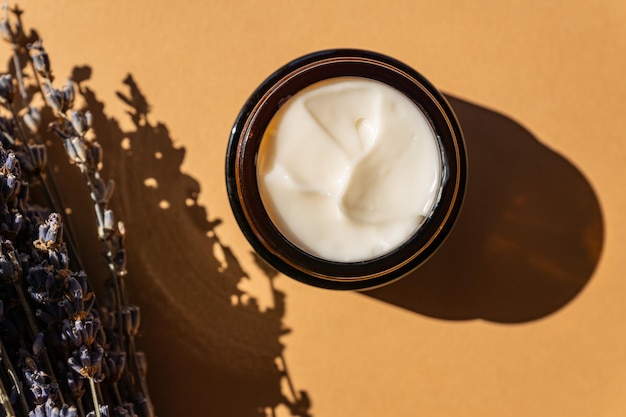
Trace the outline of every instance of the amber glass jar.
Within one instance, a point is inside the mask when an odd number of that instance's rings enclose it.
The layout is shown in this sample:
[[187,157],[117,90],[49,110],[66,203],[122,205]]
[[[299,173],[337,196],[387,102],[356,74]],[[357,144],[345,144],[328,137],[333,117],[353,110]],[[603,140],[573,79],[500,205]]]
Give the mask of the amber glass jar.
[[[380,286],[400,278],[420,265],[441,245],[450,231],[460,210],[466,183],[467,160],[462,133],[452,109],[440,92],[414,69],[392,58],[378,53],[361,50],[336,49],[312,53],[291,61],[271,75],[258,87],[244,105],[231,132],[226,158],[226,177],[228,196],[235,216],[242,231],[257,253],[279,271],[302,282],[319,287],[342,290],[361,290]],[[441,156],[441,181],[434,206],[418,230],[405,242],[391,251],[376,258],[355,262],[338,262],[322,259],[301,249],[288,240],[273,224],[263,204],[257,180],[257,163],[259,150],[266,128],[281,105],[292,96],[312,84],[337,77],[358,77],[375,80],[386,84],[401,92],[418,106],[426,116],[436,137]]]

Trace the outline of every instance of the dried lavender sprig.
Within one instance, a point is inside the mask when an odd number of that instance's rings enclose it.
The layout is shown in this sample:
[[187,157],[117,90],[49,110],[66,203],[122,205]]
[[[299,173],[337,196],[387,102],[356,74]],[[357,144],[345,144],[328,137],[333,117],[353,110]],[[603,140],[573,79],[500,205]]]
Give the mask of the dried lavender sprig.
[[[51,375],[55,373],[47,353],[43,348],[43,344],[29,304],[22,286],[23,269],[18,261],[19,257],[10,241],[3,239],[2,244],[3,271],[2,275],[10,281],[20,302],[30,329],[31,339],[35,340],[35,345],[39,345],[37,349],[37,354],[41,354]],[[11,76],[2,76],[0,80],[0,99],[11,112],[13,116],[14,126],[17,130],[20,137],[19,143],[13,139],[11,130],[7,128],[3,135],[10,144],[17,145],[17,149],[21,149],[26,157],[33,159],[33,154],[26,145],[26,139],[20,125],[13,103],[14,90]],[[8,213],[6,203],[15,198],[19,184],[19,164],[13,153],[9,152],[5,154],[2,148],[3,160],[3,165],[0,169],[0,174],[5,182],[2,188],[2,197],[3,209]],[[35,409],[29,413],[20,383],[3,346],[2,347],[6,358],[5,365],[17,391],[23,406],[24,415],[37,415],[41,412],[43,404],[39,403]],[[54,242],[55,239],[49,239],[47,243]],[[100,406],[96,405],[94,409],[98,410]],[[59,398],[63,401],[60,391]],[[2,227],[8,227],[4,223]],[[56,381],[55,376],[52,381]]]
[[66,112],[70,110],[73,104],[74,92],[71,83],[61,90],[56,90],[52,84],[49,61],[40,41],[30,47],[36,53],[31,55],[32,62],[38,73],[43,79],[43,89],[42,93],[55,114],[60,119],[55,123],[54,130],[63,140],[68,156],[72,162],[78,166],[83,176],[93,202],[98,224],[98,233],[105,246],[105,254],[114,287],[118,327],[120,342],[124,343],[126,337],[131,360],[131,366],[134,370],[149,408],[148,415],[153,415],[152,407],[144,374],[139,369],[138,364],[142,359],[135,349],[134,335],[124,335],[122,331],[122,310],[126,303],[126,299],[123,282],[126,275],[124,250],[123,246],[124,232],[123,225],[120,221],[116,229],[113,219],[113,212],[106,207],[113,190],[113,184],[111,180],[106,187],[100,174],[102,151],[97,142],[87,140],[85,136],[90,127],[90,113],[84,113],[73,110],[68,118]]
[[[87,115],[83,114],[67,117],[66,113],[72,106],[74,92],[71,84],[61,90],[55,90],[52,86],[52,77],[48,58],[40,43],[35,43],[31,48],[32,55],[29,61],[34,70],[35,78],[45,100],[59,118],[56,124],[58,130],[69,132],[72,136],[66,149],[70,155],[75,155],[85,161],[83,175],[89,180],[88,187],[95,207],[98,220],[98,232],[106,246],[110,270],[115,272],[112,281],[117,288],[116,305],[118,312],[117,329],[121,333],[120,342],[126,337],[126,348],[129,352],[131,366],[137,373],[143,395],[139,394],[139,398],[144,397],[142,401],[137,400],[146,415],[153,415],[145,380],[145,359],[142,353],[136,351],[134,340],[138,324],[138,313],[137,324],[130,326],[133,330],[128,337],[123,333],[121,308],[126,305],[123,282],[126,275],[124,250],[123,246],[124,230],[120,222],[116,229],[112,213],[106,206],[112,191],[112,186],[106,186],[100,175],[101,150],[95,141],[88,143],[84,136],[89,124]],[[30,147],[14,108],[10,108],[20,140],[14,140],[12,131],[8,136],[9,142],[24,149],[23,153],[29,161],[31,166],[37,166],[31,161],[37,161],[40,149]],[[93,410],[89,415],[105,414],[106,406],[101,407],[97,404],[103,396],[99,392],[97,381],[92,377],[91,389],[92,397],[96,397]],[[22,70],[16,57],[18,50],[14,48],[14,59],[18,81]],[[117,389],[117,381],[112,383],[115,396],[120,406],[124,405]],[[7,83],[6,94],[13,94],[12,83]],[[54,263],[53,255],[56,251],[49,251],[49,261]],[[27,113],[31,123],[34,121],[29,109]],[[40,180],[45,190],[49,189],[44,180]],[[127,410],[126,415],[134,415],[132,408]],[[89,145],[89,154],[85,153],[84,145]],[[62,207],[52,201],[51,207]],[[16,37],[12,37],[13,43],[17,48]],[[39,81],[39,74],[44,80],[44,84]],[[29,122],[25,118],[24,123],[30,127]],[[21,13],[15,13],[19,20]],[[4,90],[0,84],[0,93]],[[12,104],[12,98],[6,104]],[[122,374],[127,367],[122,367]],[[17,27],[21,29],[21,21]],[[0,21],[0,31],[3,28]],[[32,295],[38,297],[38,292]],[[77,406],[82,405],[79,400]]]
[[12,44],[13,52],[13,61],[19,85],[20,93],[24,101],[28,100],[28,95],[26,90],[21,67],[19,62],[18,51],[19,48],[18,43],[18,38],[23,36],[21,20],[21,15],[23,12],[17,5],[10,11],[18,18],[14,28],[11,28],[9,17],[9,9],[8,2],[5,1],[2,6],[4,13],[4,20],[0,24],[0,31],[4,39]]
[[[61,207],[58,190],[53,178],[46,163],[45,151],[45,147],[40,140],[38,145],[33,145],[29,143],[20,123],[13,101],[14,97],[13,79],[10,74],[0,75],[0,102],[11,112],[20,141],[20,147],[23,151],[23,155],[27,158],[28,165],[35,174],[39,182],[44,184],[43,190],[49,205],[52,207]],[[38,114],[34,115],[31,107],[25,115],[24,122],[28,121],[28,126],[31,132],[36,132],[38,128],[37,124]],[[22,72],[17,53],[19,46],[16,41],[17,37],[12,31],[9,40],[13,43],[15,67],[19,78]],[[78,251],[76,250],[75,239],[71,238],[69,242],[71,250],[77,255]],[[8,139],[11,144],[15,145],[17,142],[11,135],[5,134],[4,138]],[[5,20],[0,20],[0,29],[11,26]],[[25,94],[25,89],[21,87],[20,88]],[[75,260],[80,258],[76,255]],[[51,180],[49,185],[47,179]]]
[[[91,311],[94,304],[93,293],[87,291],[86,276],[82,272],[68,278],[62,306],[68,319],[63,320],[63,330],[61,337],[75,348],[68,360],[68,364],[76,373],[90,381],[90,391],[94,409],[93,414],[98,417],[102,406],[102,395],[98,395],[95,383],[101,381],[103,376],[100,372],[104,351],[101,345],[104,341],[103,334],[100,330],[100,321]],[[62,250],[62,227],[60,215],[52,213],[46,222],[39,229],[39,239],[32,243],[39,251],[46,252],[51,262],[58,257],[57,251]],[[79,400],[78,405],[81,416],[86,416]],[[65,271],[60,269],[59,273]],[[79,279],[85,281],[80,283]],[[81,394],[74,397],[81,397]],[[67,261],[62,264],[66,265]]]
[[[90,128],[90,115],[72,109],[69,118],[66,113],[71,108],[73,94],[70,89],[64,89],[67,93],[62,94],[52,86],[52,81],[45,77],[49,70],[40,73],[44,79],[44,87],[48,101],[55,113],[65,123],[57,123],[54,130],[64,143],[69,160],[79,167],[91,196],[98,225],[98,233],[105,246],[105,255],[114,286],[118,323],[118,330],[121,343],[127,341],[131,360],[131,364],[149,408],[149,415],[153,414],[151,402],[149,396],[146,379],[138,367],[139,358],[135,347],[134,334],[122,334],[122,326],[124,313],[123,308],[126,304],[123,281],[126,275],[123,241],[125,233],[123,223],[118,223],[116,228],[112,209],[108,209],[107,205],[113,191],[113,182],[109,181],[107,187],[100,174],[102,151],[97,142],[87,140],[85,135]],[[43,51],[43,47],[39,44],[37,48],[39,52]]]
[[[116,230],[112,210],[107,208],[107,204],[112,194],[113,188],[112,182],[105,188],[99,172],[99,164],[102,153],[98,145],[89,147],[84,135],[89,127],[87,123],[87,117],[77,115],[77,111],[72,111],[71,125],[75,133],[79,135],[68,138],[63,131],[57,129],[57,134],[65,139],[67,154],[79,168],[84,178],[94,205],[98,226],[99,237],[104,242],[105,250],[105,255],[114,286],[118,324],[118,331],[121,343],[127,342],[132,364],[141,388],[151,408],[145,376],[137,368],[137,356],[134,339],[135,332],[125,332],[123,324],[129,322],[125,313],[126,298],[124,292],[123,280],[126,275],[125,260],[120,260],[117,255],[123,252],[123,240],[125,232],[121,221]],[[63,113],[64,120],[68,120]],[[134,328],[138,328],[138,323]]]
[[[122,323],[122,309],[126,302],[122,281],[126,274],[125,268],[117,264],[115,257],[119,249],[113,242],[113,237],[116,231],[112,219],[112,211],[107,209],[106,205],[113,192],[114,183],[110,180],[106,188],[99,172],[102,154],[101,148],[97,142],[89,143],[84,136],[90,127],[90,115],[73,110],[69,119],[65,113],[73,105],[74,90],[70,82],[61,92],[52,86],[52,80],[48,77],[50,73],[49,60],[45,60],[49,65],[39,70],[44,80],[44,88],[42,92],[55,114],[63,122],[54,124],[54,129],[56,133],[63,141],[68,156],[71,162],[78,166],[86,184],[93,203],[96,216],[99,238],[104,242],[107,265],[114,285],[116,314],[118,323]],[[45,54],[43,47],[39,41],[35,48],[38,54]],[[124,340],[124,335],[120,326],[117,333],[122,344]],[[122,225],[118,230],[124,230]]]
[[[38,330],[30,307],[26,298],[25,294],[19,281],[23,274],[14,250],[9,241],[2,245],[5,250],[5,259],[8,258],[7,264],[12,268],[12,273],[10,278],[20,301],[27,319],[32,335],[37,334]],[[16,113],[12,105],[12,83],[9,77],[5,77],[5,88],[1,91],[2,95],[0,98],[4,100],[5,104],[10,107],[19,133],[21,137],[21,144],[24,149],[26,141],[23,133],[20,128]],[[54,370],[46,353],[44,350],[44,356],[47,367],[52,376]],[[7,158],[7,162],[2,169],[5,169],[10,158]],[[9,142],[15,144],[18,142],[14,140]],[[47,243],[54,241],[49,239]],[[10,135],[5,135],[5,137],[10,137]],[[11,373],[16,374],[13,370]],[[98,409],[98,405],[94,408]],[[59,392],[62,401],[62,396]],[[29,153],[23,152],[27,155]]]
[[[24,33],[21,18],[23,11],[16,5],[11,11],[17,19],[14,30],[11,26],[8,13],[9,9],[6,0],[3,6],[5,13],[4,19],[0,20],[0,32],[3,38],[11,44],[13,51],[13,60],[20,91],[24,101],[28,101],[28,95],[24,84],[23,73],[18,54],[21,47],[18,41],[26,37]],[[37,178],[44,186],[44,193],[51,207],[61,208],[58,188],[44,159],[34,157],[33,152],[29,151],[32,147],[27,141],[14,108],[11,105],[10,110],[15,121],[22,144],[26,151],[24,153],[30,160],[32,166],[36,168]],[[46,65],[48,68],[47,77],[52,80],[52,76],[49,70],[49,60],[46,53],[35,55],[36,59],[28,60],[32,67],[34,76],[39,90],[42,89],[37,70],[45,72]],[[30,114],[31,107],[26,115],[30,121],[27,126],[34,134],[38,129],[37,123]],[[68,242],[70,249],[75,255],[79,254],[72,232],[68,230],[70,237]],[[74,256],[74,260],[82,270],[79,256]],[[45,153],[45,146],[38,139],[39,147]],[[36,48],[39,42],[35,42],[31,47]]]
[[[28,151],[23,153],[30,158],[31,166],[37,167],[33,154],[27,146],[27,140],[22,129],[13,104],[13,93],[12,82],[10,76],[0,80],[4,82],[4,90],[0,84],[0,99],[11,112],[19,135],[22,147]],[[24,92],[21,68],[17,54],[18,46],[16,41],[21,25],[20,21],[15,32],[11,32],[9,37],[14,50],[14,61],[17,74],[20,81],[20,89]],[[49,65],[49,61],[45,54],[39,54],[35,60],[31,61],[34,68],[44,71],[50,81],[51,75],[49,71],[46,71],[46,64]],[[30,326],[33,332],[35,331],[34,319],[32,317],[32,313],[28,307],[24,302],[25,298],[23,291],[19,285],[16,288],[17,292],[26,312]],[[64,95],[62,97],[64,101],[71,104],[74,95],[72,89],[63,91]],[[8,8],[5,8],[5,21],[1,22],[0,29],[10,28],[8,21]],[[49,187],[44,187],[46,193],[50,204],[54,207],[60,207],[60,204],[55,204],[54,200],[48,191]],[[52,367],[46,353],[44,351],[45,361],[52,375],[54,375]],[[18,8],[13,9],[19,20],[21,12],[18,15]],[[96,414],[98,414],[99,407],[95,405]],[[41,182],[45,185],[45,180],[40,177]],[[44,172],[40,165],[39,173]],[[16,144],[14,140],[10,142]],[[45,163],[45,158],[41,158]],[[95,396],[95,391],[92,391]]]
[[83,344],[67,361],[74,370],[89,381],[89,386],[93,403],[95,416],[100,417],[100,400],[98,396],[95,384],[96,377],[100,378],[101,363],[104,356],[104,349],[97,343],[93,343],[88,346],[88,345]]
[[[23,271],[18,260],[18,256],[11,242],[3,239],[0,243],[1,252],[0,257],[3,261],[4,269],[3,267],[0,275],[11,283],[15,289],[19,300],[25,314],[31,335],[33,339],[41,332],[36,323],[34,316],[22,287]],[[53,380],[58,383],[47,349],[43,348],[41,353],[44,359],[45,365]],[[63,395],[59,391],[59,398],[64,403]]]

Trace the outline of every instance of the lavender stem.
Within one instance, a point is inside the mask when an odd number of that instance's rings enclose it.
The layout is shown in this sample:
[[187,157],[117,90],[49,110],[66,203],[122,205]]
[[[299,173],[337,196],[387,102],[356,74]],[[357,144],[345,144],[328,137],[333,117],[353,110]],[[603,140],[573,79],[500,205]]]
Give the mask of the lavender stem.
[[95,383],[93,377],[88,377],[91,394],[94,407],[95,417],[101,417],[99,404],[96,391]]
[[16,415],[10,402],[10,400],[7,392],[3,384],[0,383],[0,405],[4,411],[6,417],[16,417]]
[[19,62],[18,51],[18,47],[16,43],[13,43],[13,60],[18,80],[19,87],[21,96],[24,101],[28,101],[28,95],[24,83],[22,71],[21,66]]
[[27,416],[29,411],[27,401],[24,393],[22,387],[21,383],[18,378],[15,370],[10,359],[2,341],[0,339],[0,356],[2,361],[5,365],[6,370],[15,387],[17,393],[20,400],[20,404],[25,416]]

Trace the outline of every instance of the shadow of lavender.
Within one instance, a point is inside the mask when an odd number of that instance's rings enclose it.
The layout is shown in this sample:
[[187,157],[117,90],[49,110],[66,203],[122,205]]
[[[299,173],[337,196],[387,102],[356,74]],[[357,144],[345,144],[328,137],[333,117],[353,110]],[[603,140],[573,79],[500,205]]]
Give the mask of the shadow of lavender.
[[[148,382],[156,411],[161,416],[201,415],[222,416],[273,416],[277,407],[286,407],[293,416],[310,416],[310,399],[305,391],[295,392],[283,356],[284,346],[280,338],[290,331],[283,323],[285,312],[285,294],[274,287],[275,272],[260,265],[273,295],[273,307],[261,311],[256,299],[240,289],[238,284],[249,277],[234,252],[219,237],[220,219],[208,220],[207,209],[198,204],[199,182],[179,170],[185,155],[185,148],[174,146],[166,125],[149,121],[150,107],[131,74],[123,81],[126,91],[116,94],[127,106],[133,129],[123,130],[117,120],[106,116],[104,104],[86,84],[92,72],[89,67],[74,68],[72,79],[78,84],[80,93],[94,117],[92,127],[104,151],[104,174],[116,182],[117,188],[111,206],[128,231],[127,245],[129,277],[126,284],[130,300],[141,307],[142,317],[140,348],[145,351],[149,360]],[[69,217],[87,274],[101,286],[106,279],[106,269],[101,258],[83,256],[101,251],[94,229],[95,220],[88,199],[80,193],[65,192],[63,197],[65,207],[72,207]],[[63,181],[62,189],[69,190],[85,186],[76,170],[64,163],[53,167]],[[50,144],[50,160],[63,161],[62,147],[57,143]]]

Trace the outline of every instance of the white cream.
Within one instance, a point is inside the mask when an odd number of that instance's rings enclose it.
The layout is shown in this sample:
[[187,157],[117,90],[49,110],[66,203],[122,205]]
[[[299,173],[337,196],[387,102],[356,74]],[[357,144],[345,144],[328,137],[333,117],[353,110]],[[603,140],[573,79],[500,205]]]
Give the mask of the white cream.
[[280,232],[295,245],[313,255],[330,261],[351,262],[372,259],[391,251],[409,239],[421,225],[433,207],[439,191],[441,172],[441,158],[435,135],[423,112],[403,94],[388,85],[369,79],[353,77],[342,77],[315,83],[287,100],[272,119],[263,137],[258,159],[258,183],[263,203],[271,219]]

